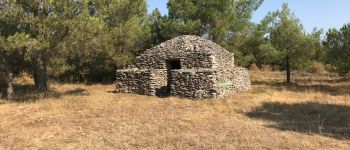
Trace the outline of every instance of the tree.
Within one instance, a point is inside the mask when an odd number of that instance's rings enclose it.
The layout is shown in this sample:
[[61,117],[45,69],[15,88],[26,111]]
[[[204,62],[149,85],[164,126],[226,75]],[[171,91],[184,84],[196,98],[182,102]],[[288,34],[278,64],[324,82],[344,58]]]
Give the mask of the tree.
[[284,62],[287,76],[287,83],[291,83],[291,70],[292,66],[297,64],[301,62],[311,55],[310,51],[306,46],[308,42],[307,36],[304,32],[303,27],[300,22],[297,18],[291,11],[288,7],[288,4],[284,3],[281,9],[283,10],[270,13],[264,18],[261,24],[266,30],[266,35],[269,39],[276,50],[278,51],[280,59]]
[[23,44],[26,40],[27,35],[21,34],[16,34],[21,29],[17,26],[21,23],[21,19],[24,13],[22,9],[14,4],[13,1],[2,1],[0,11],[0,61],[0,70],[2,70],[5,84],[2,90],[2,97],[8,99],[12,99],[14,91],[12,81],[14,73],[15,68],[21,67],[20,63],[22,62],[21,57],[23,53]]
[[38,91],[42,92],[46,92],[48,89],[48,78],[47,71],[51,58],[59,51],[57,47],[67,34],[69,29],[65,26],[64,21],[77,14],[78,13],[72,10],[79,10],[74,8],[79,1],[69,1],[59,0],[55,1],[45,0],[33,0],[29,1],[25,0],[17,0],[15,3],[24,10],[25,14],[22,19],[24,21],[21,25],[25,32],[30,35],[30,37],[36,40],[35,46],[31,49],[26,52],[26,57],[27,61],[31,62],[35,84]]
[[221,1],[215,0],[170,0],[168,4],[169,12],[169,19],[177,22],[179,27],[183,26],[187,26],[187,29],[193,29],[190,33],[205,37],[228,48],[233,49],[237,48],[241,43],[242,38],[246,36],[247,30],[251,23],[250,21],[252,12],[258,8],[262,4],[263,0],[225,0]]
[[245,62],[241,62],[241,64],[246,64],[243,66],[250,66],[251,64],[255,64],[260,67],[264,65],[274,65],[278,64],[279,58],[279,51],[277,51],[268,38],[266,38],[267,33],[260,24],[256,25],[255,26],[255,27],[251,29],[251,32],[244,41],[242,45],[239,49],[243,52],[243,55],[247,58]]
[[5,86],[3,90],[2,91],[2,98],[8,99],[12,99],[13,93],[14,92],[13,87],[12,80],[13,76],[12,69],[9,65],[8,59],[7,59],[9,54],[10,56],[11,51],[6,51],[8,50],[6,46],[7,40],[0,36],[0,60],[1,58],[0,67],[2,71],[3,69],[4,76],[3,74],[5,85],[3,86]]
[[137,0],[133,1],[123,0],[90,0],[82,4],[80,14],[65,22],[69,26],[69,31],[64,41],[59,48],[64,51],[66,65],[64,73],[64,79],[77,82],[102,81],[109,81],[114,80],[115,69],[124,67],[130,63],[136,55],[149,46],[146,42],[149,42],[150,36],[150,29],[147,22],[147,6],[145,0]]
[[322,44],[322,39],[323,29],[320,29],[314,28],[312,33],[308,34],[308,42],[306,43],[308,47],[308,48],[312,53],[311,59],[314,61],[320,62],[324,62],[325,61],[326,53],[325,48]]
[[176,36],[188,34],[202,36],[219,44],[235,54],[238,65],[245,65],[251,61],[251,57],[245,55],[240,49],[252,26],[251,19],[252,14],[263,2],[263,0],[169,0],[168,4],[169,14],[164,20],[162,24],[162,34],[167,40]]
[[338,30],[334,28],[329,30],[326,34],[326,38],[324,42],[325,43],[323,43],[327,50],[326,51],[327,62],[335,66],[336,70],[339,74],[344,75],[350,71],[350,22],[349,24],[345,24],[338,32]]
[[160,43],[165,41],[168,39],[165,35],[164,33],[165,29],[164,25],[168,20],[166,16],[162,16],[159,10],[157,9],[155,9],[148,17],[148,21],[150,28],[150,35],[151,33],[150,41],[150,45],[147,47],[151,47],[160,44]]

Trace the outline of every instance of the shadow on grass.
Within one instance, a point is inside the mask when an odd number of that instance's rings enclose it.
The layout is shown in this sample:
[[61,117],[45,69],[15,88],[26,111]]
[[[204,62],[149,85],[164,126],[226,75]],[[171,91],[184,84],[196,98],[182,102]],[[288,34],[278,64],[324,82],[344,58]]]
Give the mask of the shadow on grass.
[[79,96],[87,96],[90,94],[86,92],[88,91],[82,88],[75,88],[77,89],[67,91],[62,94],[63,95]]
[[[291,83],[289,84],[284,82],[272,81],[253,81],[252,84],[255,85],[266,85],[272,87],[273,89],[281,91],[282,90],[286,89],[290,91],[299,92],[311,91],[328,93],[331,95],[346,95],[350,94],[350,84],[307,84]],[[342,82],[346,81],[347,80],[342,80]],[[306,82],[305,80],[304,83]]]
[[37,91],[34,85],[16,85],[14,86],[15,92],[13,99],[9,100],[12,102],[16,102],[20,103],[25,102],[34,102],[41,99],[46,98],[53,98],[58,99],[64,96],[88,96],[89,94],[85,89],[81,88],[79,88],[72,90],[67,91],[63,93],[57,92],[56,90],[52,89],[45,93],[41,93]]
[[340,83],[350,81],[350,78],[348,77],[335,77],[337,78],[332,78],[316,79],[318,78],[312,79],[294,79],[295,82],[300,83],[307,83],[312,81],[315,82],[327,83],[332,84]]
[[308,134],[317,134],[342,140],[350,140],[350,107],[348,106],[326,104],[314,103],[287,104],[275,102],[268,102],[248,113],[245,114],[251,118],[260,119],[275,122],[275,124],[267,126],[269,127],[276,128],[280,130],[298,132]]

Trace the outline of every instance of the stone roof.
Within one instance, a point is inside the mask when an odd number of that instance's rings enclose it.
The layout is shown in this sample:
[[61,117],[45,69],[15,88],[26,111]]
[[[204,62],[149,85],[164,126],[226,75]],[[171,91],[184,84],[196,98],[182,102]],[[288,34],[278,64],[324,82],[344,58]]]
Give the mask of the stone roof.
[[228,52],[228,51],[219,45],[211,41],[201,37],[194,35],[182,35],[169,40],[164,42],[159,45],[152,48],[146,51],[145,53],[152,51],[166,48],[170,48],[177,47],[177,49],[181,48],[179,49],[186,51],[195,51],[207,53],[216,54],[221,55],[219,54],[229,55],[233,55],[233,53]]
[[[180,56],[184,56],[185,53],[190,53],[207,54],[213,56],[214,62],[217,66],[222,67],[234,67],[234,54],[228,51],[224,48],[217,44],[211,41],[201,37],[193,35],[182,35],[184,36],[179,36],[172,39],[164,42],[152,48],[145,51],[140,57],[160,56],[159,57],[159,58],[166,57],[166,58]],[[144,61],[145,63],[144,59],[139,61]],[[202,60],[197,60],[200,61],[204,61]]]

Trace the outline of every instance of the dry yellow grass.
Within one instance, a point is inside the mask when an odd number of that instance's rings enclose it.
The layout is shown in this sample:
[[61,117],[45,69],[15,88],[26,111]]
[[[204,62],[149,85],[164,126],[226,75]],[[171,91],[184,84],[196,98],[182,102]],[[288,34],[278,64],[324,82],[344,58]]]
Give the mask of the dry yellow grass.
[[284,78],[280,72],[252,72],[253,89],[249,92],[231,96],[220,100],[208,101],[196,101],[174,98],[158,98],[145,96],[113,93],[114,85],[64,85],[56,84],[52,86],[52,92],[45,98],[38,100],[35,93],[29,94],[25,87],[16,102],[8,102],[0,99],[0,149],[350,149],[350,80],[329,76],[314,76],[310,74],[293,74],[293,80],[299,83],[287,86],[283,82]]

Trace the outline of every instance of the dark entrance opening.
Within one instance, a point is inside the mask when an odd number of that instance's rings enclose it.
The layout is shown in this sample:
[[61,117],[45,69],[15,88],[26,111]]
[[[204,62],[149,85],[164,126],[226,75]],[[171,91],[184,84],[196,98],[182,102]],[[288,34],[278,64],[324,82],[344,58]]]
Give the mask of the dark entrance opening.
[[176,70],[181,69],[181,65],[180,60],[170,60],[172,61],[167,61],[167,69],[170,70]]
[[173,60],[168,60],[166,61],[167,73],[167,85],[163,87],[158,90],[157,89],[157,94],[155,94],[159,97],[169,97],[171,93],[172,76],[172,71],[174,70],[178,70],[182,68],[181,65],[181,61],[177,59]]

